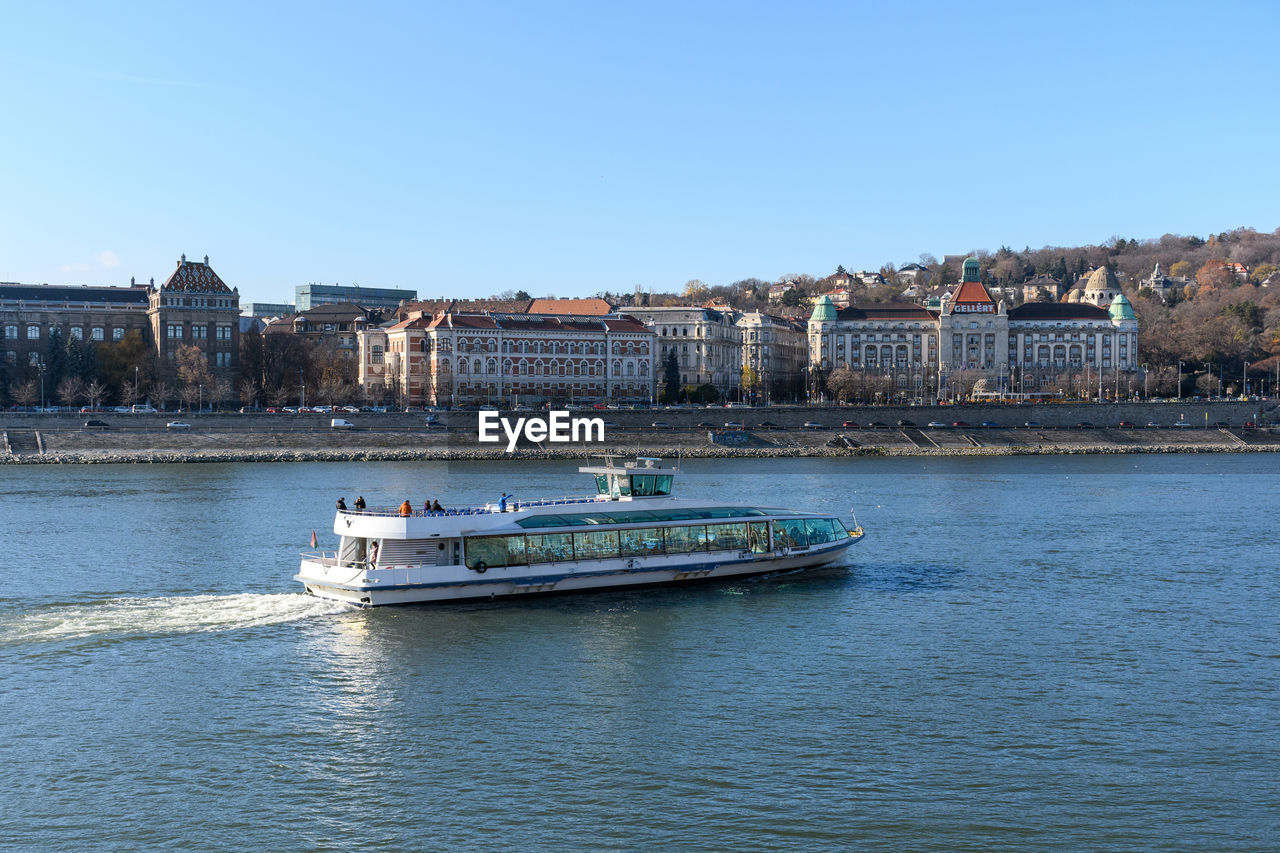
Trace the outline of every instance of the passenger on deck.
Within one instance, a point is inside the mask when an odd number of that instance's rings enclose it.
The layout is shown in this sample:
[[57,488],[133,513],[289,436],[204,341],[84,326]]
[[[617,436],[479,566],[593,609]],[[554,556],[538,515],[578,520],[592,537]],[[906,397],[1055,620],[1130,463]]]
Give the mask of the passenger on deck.
[[424,501],[423,507],[423,511],[424,515],[430,513],[432,509],[431,502],[428,498],[428,500]]
[[434,500],[431,507],[431,511],[436,512],[444,512],[444,510],[440,504],[438,500]]
[[412,514],[412,506],[407,498],[399,507],[399,513],[401,517],[410,517]]
[[504,493],[501,497],[499,501],[499,508],[500,512],[507,512],[507,501],[514,496]]
[[347,507],[345,503],[344,497],[340,497],[336,502],[336,507],[338,511],[346,511]]
[[356,500],[354,504],[355,509],[360,512],[364,511],[366,507],[366,503],[363,496],[359,496]]

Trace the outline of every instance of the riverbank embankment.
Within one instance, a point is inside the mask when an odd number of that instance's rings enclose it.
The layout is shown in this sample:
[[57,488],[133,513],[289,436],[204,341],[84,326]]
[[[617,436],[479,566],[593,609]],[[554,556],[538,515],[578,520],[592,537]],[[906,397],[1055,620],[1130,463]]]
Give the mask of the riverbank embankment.
[[[579,458],[586,454],[612,453],[711,458],[764,458],[867,456],[989,456],[1075,454],[1270,452],[1280,450],[1280,430],[1256,426],[1275,417],[1272,401],[1210,403],[885,408],[881,407],[656,410],[585,412],[605,420],[605,441],[589,444],[534,444],[521,440],[512,454],[501,444],[478,443],[475,412],[453,412],[435,416],[436,424],[420,413],[353,415],[354,429],[331,429],[327,416],[243,414],[6,416],[0,427],[0,463],[25,464],[461,460],[539,458]],[[725,446],[713,441],[713,432],[747,434],[743,445]],[[84,427],[86,418],[104,421],[107,428]],[[179,416],[189,429],[165,426]],[[515,411],[505,417],[527,417],[536,413]]]

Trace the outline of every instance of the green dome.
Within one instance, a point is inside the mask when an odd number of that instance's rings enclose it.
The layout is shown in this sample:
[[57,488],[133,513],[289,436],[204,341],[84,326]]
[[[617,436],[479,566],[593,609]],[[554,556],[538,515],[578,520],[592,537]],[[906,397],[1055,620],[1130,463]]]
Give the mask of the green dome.
[[837,309],[828,296],[822,295],[815,303],[813,312],[810,318],[810,322],[824,322],[835,321],[837,318]]
[[980,281],[979,268],[979,263],[977,259],[973,257],[969,257],[963,262],[962,269],[962,281],[967,282],[975,282]]
[[1137,319],[1131,304],[1122,293],[1117,295],[1110,305],[1109,310],[1109,314],[1112,320],[1120,321]]

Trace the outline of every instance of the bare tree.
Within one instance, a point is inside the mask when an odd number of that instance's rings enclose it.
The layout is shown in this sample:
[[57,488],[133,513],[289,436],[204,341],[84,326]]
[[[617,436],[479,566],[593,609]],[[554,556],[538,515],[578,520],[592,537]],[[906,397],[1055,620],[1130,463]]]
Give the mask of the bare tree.
[[121,400],[122,404],[131,406],[135,405],[141,396],[141,383],[130,380],[125,380],[121,386]]
[[37,382],[33,379],[22,383],[15,383],[10,386],[10,393],[13,399],[22,407],[27,408],[32,407],[39,398],[39,391]]
[[65,405],[73,407],[84,397],[85,387],[83,380],[76,377],[67,377],[60,381],[55,392],[57,399]]
[[171,384],[165,381],[161,380],[153,383],[151,390],[151,398],[156,407],[161,409],[165,408],[167,403],[173,396],[173,389]]
[[220,405],[233,398],[232,386],[229,379],[218,377],[214,378],[212,389],[213,400]]
[[265,388],[264,395],[269,406],[276,407],[282,406],[287,404],[290,397],[290,393],[288,389],[281,385],[270,385]]
[[239,397],[242,404],[246,406],[251,406],[255,405],[261,390],[257,382],[250,378],[244,378],[239,384]]
[[86,386],[84,391],[85,397],[90,407],[97,408],[101,405],[106,394],[106,386],[95,379]]

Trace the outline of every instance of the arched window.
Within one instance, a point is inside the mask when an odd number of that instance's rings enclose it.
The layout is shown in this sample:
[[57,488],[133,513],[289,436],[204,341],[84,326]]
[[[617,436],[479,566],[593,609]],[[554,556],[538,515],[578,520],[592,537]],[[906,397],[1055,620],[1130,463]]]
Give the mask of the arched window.
[[460,358],[458,362],[458,371],[460,374],[464,374],[468,373],[468,361],[464,358]]
[[628,377],[634,376],[634,364],[631,362],[627,362],[625,365],[625,375]]
[[473,361],[473,373],[480,374],[483,372],[482,367],[482,362],[480,358],[475,358]]
[[519,373],[522,375],[528,375],[528,362],[521,362],[519,366]]
[[647,376],[649,371],[648,361],[642,359],[639,363],[638,373],[642,376]]
[[512,374],[513,363],[511,359],[504,359],[502,366],[503,374],[508,375]]
[[616,359],[613,362],[613,374],[615,377],[621,375],[621,362]]
[[504,354],[508,354],[513,352],[513,343],[509,340],[503,340],[501,349]]

